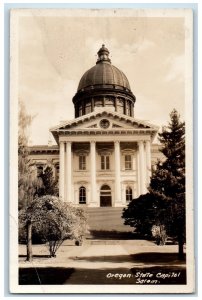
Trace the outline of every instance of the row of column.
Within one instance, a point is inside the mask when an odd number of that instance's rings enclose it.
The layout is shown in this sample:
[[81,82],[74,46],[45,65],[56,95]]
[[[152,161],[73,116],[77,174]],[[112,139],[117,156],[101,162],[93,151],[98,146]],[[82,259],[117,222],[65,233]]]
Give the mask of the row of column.
[[[63,201],[72,202],[72,194],[72,155],[71,142],[60,142],[60,163],[59,186],[59,191],[60,197]],[[143,194],[147,192],[147,186],[149,185],[151,173],[151,150],[150,141],[142,142],[144,141],[138,141],[139,161],[139,166],[138,170],[139,174],[139,194]],[[91,196],[91,201],[92,205],[97,202],[96,191],[96,142],[91,140],[90,145],[90,164]],[[116,203],[121,203],[121,167],[120,146],[120,142],[115,140],[115,195]]]

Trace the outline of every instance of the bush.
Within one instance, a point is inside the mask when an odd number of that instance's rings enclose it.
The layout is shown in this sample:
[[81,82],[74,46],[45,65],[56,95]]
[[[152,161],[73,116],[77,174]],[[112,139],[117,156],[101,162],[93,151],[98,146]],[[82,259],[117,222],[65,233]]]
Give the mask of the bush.
[[86,216],[83,210],[80,208],[73,207],[70,203],[62,202],[56,197],[47,195],[34,200],[29,207],[25,209],[20,211],[19,216],[19,222],[21,229],[26,227],[27,222],[31,220],[33,231],[35,232],[45,241],[48,247],[51,257],[55,257],[57,251],[65,239],[70,238],[74,239],[81,244],[82,239],[88,231],[87,220]]

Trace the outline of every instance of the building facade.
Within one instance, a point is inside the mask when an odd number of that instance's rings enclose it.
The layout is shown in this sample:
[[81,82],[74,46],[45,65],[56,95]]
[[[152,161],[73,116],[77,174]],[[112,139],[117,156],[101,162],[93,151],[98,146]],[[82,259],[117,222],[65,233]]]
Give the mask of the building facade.
[[73,204],[91,207],[124,207],[132,199],[142,194],[146,193],[150,180],[152,166],[160,156],[158,149],[158,145],[151,145],[158,131],[158,127],[147,122],[134,118],[134,106],[136,99],[131,90],[128,80],[122,71],[111,64],[108,50],[103,44],[101,48],[98,52],[98,58],[95,66],[83,74],[79,83],[77,92],[73,98],[73,102],[75,110],[75,118],[71,121],[64,122],[50,130],[54,137],[57,144],[56,146],[37,146],[31,147],[30,158],[34,160],[40,171],[47,163],[53,165],[54,176],[59,179],[59,195],[62,201],[72,202]]

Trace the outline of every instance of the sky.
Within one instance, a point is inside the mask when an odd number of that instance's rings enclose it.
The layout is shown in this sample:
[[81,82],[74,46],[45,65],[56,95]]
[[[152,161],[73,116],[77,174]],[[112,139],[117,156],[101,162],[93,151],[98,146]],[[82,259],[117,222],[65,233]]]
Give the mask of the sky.
[[60,124],[61,121],[74,119],[74,107],[72,101],[83,73],[95,65],[97,58],[97,52],[103,43],[110,50],[110,57],[112,64],[124,72],[129,81],[131,89],[136,98],[134,113],[137,119],[147,120],[155,125],[161,126],[166,125],[169,119],[169,114],[173,108],[177,109],[183,120],[185,113],[185,41],[186,29],[183,17],[167,17],[165,13],[155,17],[144,15],[126,16],[122,17],[114,11],[114,16],[105,16],[104,12],[100,17],[94,17],[95,13],[80,17],[58,16],[44,16],[36,13],[32,15],[19,17],[19,99],[24,102],[28,113],[34,116],[30,131],[30,145],[46,145],[50,139],[55,143],[49,129]]

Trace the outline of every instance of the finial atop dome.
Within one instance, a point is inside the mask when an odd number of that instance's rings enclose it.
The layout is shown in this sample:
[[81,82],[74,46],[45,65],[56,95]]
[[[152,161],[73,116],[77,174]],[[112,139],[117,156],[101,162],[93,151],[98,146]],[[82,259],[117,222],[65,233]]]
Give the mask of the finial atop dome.
[[98,54],[98,58],[96,64],[100,63],[105,62],[111,63],[111,61],[108,56],[109,56],[109,52],[110,53],[108,49],[106,48],[104,44],[102,44],[102,46],[99,50],[97,54]]

